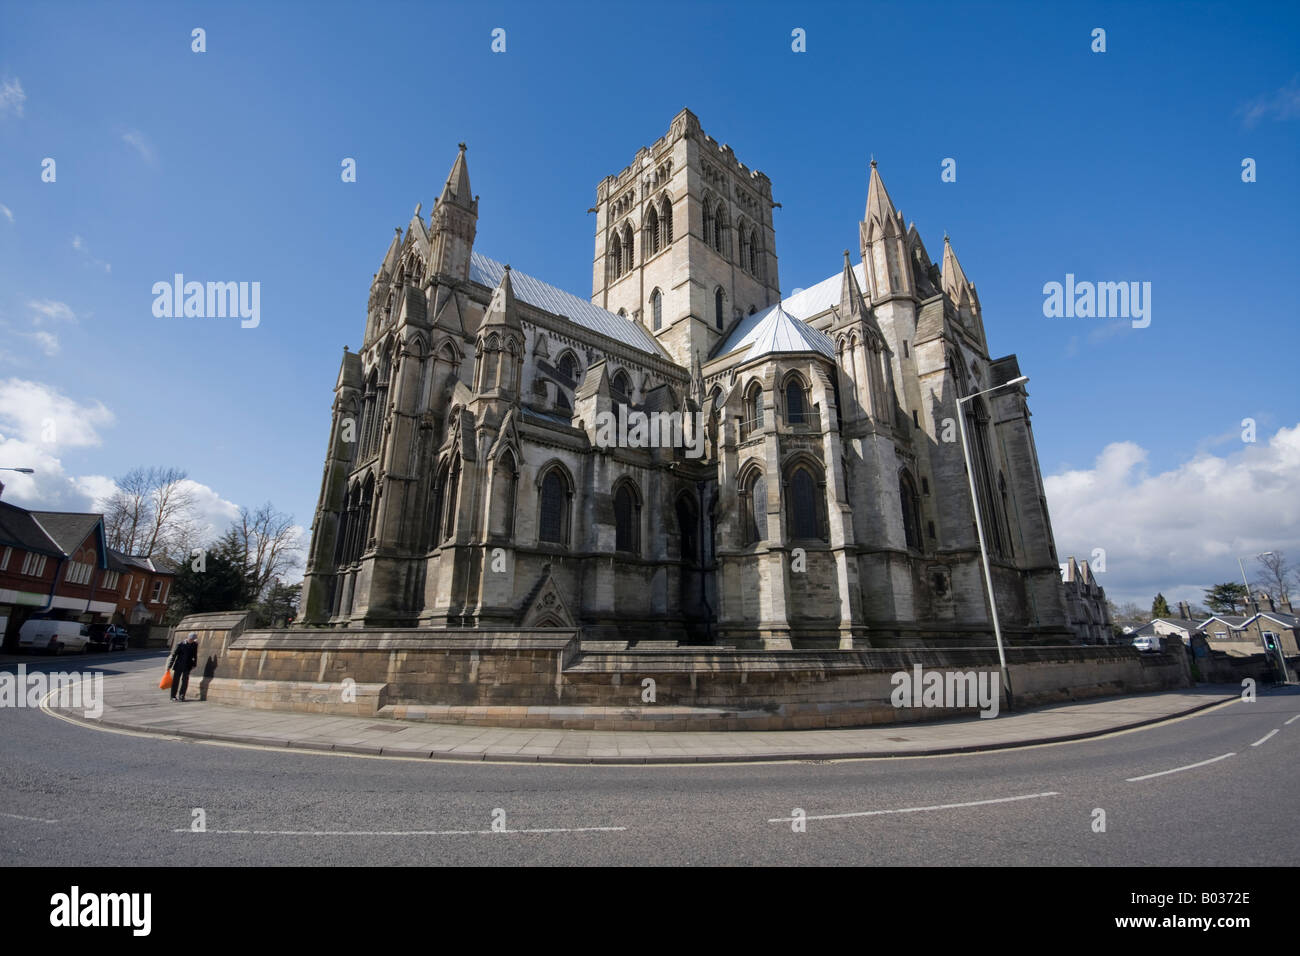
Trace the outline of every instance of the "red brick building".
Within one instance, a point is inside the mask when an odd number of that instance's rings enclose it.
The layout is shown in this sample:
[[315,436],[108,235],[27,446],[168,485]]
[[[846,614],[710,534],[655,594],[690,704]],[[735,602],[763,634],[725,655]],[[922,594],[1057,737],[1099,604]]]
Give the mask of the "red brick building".
[[0,501],[0,629],[5,650],[15,649],[21,624],[35,615],[88,623],[111,623],[124,625],[161,624],[164,618],[174,576],[159,559],[125,555],[108,548],[101,514],[32,511]]

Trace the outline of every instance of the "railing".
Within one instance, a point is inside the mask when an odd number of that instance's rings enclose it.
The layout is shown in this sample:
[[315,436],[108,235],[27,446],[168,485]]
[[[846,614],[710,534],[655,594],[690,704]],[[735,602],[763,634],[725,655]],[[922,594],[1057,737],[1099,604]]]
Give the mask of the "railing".
[[746,440],[755,432],[761,430],[763,426],[763,420],[761,416],[745,421],[741,421],[739,428],[741,441]]
[[786,422],[788,426],[801,430],[820,430],[820,411],[815,409],[798,412],[786,412]]

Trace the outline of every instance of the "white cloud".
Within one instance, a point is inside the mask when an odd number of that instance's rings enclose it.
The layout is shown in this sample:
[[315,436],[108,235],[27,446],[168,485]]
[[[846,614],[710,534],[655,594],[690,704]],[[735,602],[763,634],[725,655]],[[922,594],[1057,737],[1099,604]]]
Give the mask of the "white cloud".
[[1236,558],[1274,549],[1300,555],[1300,424],[1279,430],[1266,442],[1244,445],[1241,450],[1221,456],[1204,451],[1172,470],[1151,474],[1147,468],[1148,452],[1133,442],[1114,443],[1105,447],[1091,468],[1063,472],[1044,479],[1059,555],[1089,559],[1094,548],[1105,548],[1107,568],[1097,579],[1115,603],[1133,600],[1146,607],[1159,591],[1173,604],[1182,599],[1203,604],[1203,589],[1213,584],[1240,578]]
[[0,82],[0,118],[7,113],[12,113],[16,116],[21,118],[24,112],[23,105],[26,99],[26,95],[22,88],[20,81],[16,78],[11,79],[7,78]]
[[26,304],[32,315],[33,324],[39,325],[45,320],[74,322],[78,319],[71,307],[61,301],[47,300],[31,300]]
[[1272,94],[1267,94],[1239,107],[1237,112],[1242,115],[1244,125],[1249,128],[1256,126],[1262,119],[1271,118],[1282,122],[1300,116],[1300,73],[1285,85]]
[[151,165],[155,159],[155,151],[149,140],[142,132],[132,129],[125,132],[121,135],[122,140],[136,150],[143,160]]
[[33,341],[47,357],[54,357],[60,353],[60,343],[56,334],[45,331],[37,331],[29,333],[21,332],[17,334],[21,337]]
[[14,216],[10,208],[0,202],[0,214],[4,215],[10,223],[15,222]]
[[115,420],[113,413],[101,403],[80,404],[44,384],[15,378],[0,380],[0,437],[47,449],[50,456],[65,448],[95,446],[103,444],[96,428],[111,426]]
[[92,264],[99,268],[103,268],[106,273],[111,273],[111,264],[95,257],[91,254],[85,241],[79,234],[73,237],[72,244],[73,248],[84,253]]

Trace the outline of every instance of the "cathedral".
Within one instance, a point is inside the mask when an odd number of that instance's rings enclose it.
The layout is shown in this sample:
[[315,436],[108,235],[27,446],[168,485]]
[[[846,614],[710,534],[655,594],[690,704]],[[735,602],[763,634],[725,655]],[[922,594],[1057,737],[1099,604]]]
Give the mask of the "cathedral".
[[[472,193],[464,143],[426,223],[418,206],[405,231],[398,229],[371,284],[360,351],[345,350],[335,387],[328,446],[297,627],[510,631],[568,628],[588,647],[706,645],[769,649],[991,646],[992,628],[960,427],[964,426],[1003,637],[1015,644],[1073,643],[1024,388],[1016,356],[990,357],[979,298],[946,236],[938,263],[898,211],[872,161],[856,249],[824,279],[783,298],[778,273],[771,181],[703,131],[696,116],[684,108],[663,136],[597,185],[592,295],[581,299],[474,248],[480,198]],[[636,412],[680,420],[681,442],[608,441],[597,423]]]

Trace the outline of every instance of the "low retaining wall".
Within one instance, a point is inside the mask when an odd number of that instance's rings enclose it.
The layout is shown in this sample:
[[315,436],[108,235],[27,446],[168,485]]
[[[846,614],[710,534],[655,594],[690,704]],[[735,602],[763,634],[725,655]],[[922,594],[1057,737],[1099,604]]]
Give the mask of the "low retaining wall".
[[[700,730],[833,728],[944,718],[977,713],[980,705],[972,699],[966,707],[894,707],[892,675],[919,666],[925,671],[998,674],[997,654],[993,648],[966,648],[761,651],[700,647],[610,649],[610,645],[582,644],[573,630],[453,631],[411,630],[242,630],[242,621],[183,620],[177,634],[200,633],[199,692],[204,699],[261,708],[503,726],[612,730]],[[1016,704],[1024,706],[1186,686],[1191,679],[1185,653],[1143,654],[1128,646],[1009,647],[1006,652]]]

